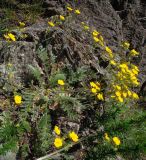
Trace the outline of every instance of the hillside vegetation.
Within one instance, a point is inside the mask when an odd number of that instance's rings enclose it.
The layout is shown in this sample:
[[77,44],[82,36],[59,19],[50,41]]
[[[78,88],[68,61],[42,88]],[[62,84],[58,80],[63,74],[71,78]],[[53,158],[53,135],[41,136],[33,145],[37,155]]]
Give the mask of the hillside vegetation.
[[101,1],[87,0],[83,2],[76,0],[69,1],[61,0],[2,0],[0,2],[0,108],[0,160],[14,159],[15,160],[144,160],[146,156],[146,111],[145,107],[146,101],[146,79],[145,67],[146,69],[145,42],[146,38],[145,25],[143,9],[146,5],[144,1],[113,1],[105,0]]

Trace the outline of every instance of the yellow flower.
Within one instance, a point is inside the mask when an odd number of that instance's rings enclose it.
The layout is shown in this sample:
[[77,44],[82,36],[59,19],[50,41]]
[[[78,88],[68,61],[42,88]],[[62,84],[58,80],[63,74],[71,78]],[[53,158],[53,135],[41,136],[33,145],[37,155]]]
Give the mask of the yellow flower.
[[89,30],[89,26],[85,25],[84,24],[84,29],[87,30]]
[[119,102],[123,103],[122,102],[124,101],[122,97],[120,95],[118,98]]
[[110,64],[115,66],[116,64],[117,63],[113,60],[110,60]]
[[96,87],[96,84],[94,82],[90,82],[90,86],[92,87]]
[[54,132],[58,135],[60,135],[61,132],[59,127],[57,126],[54,127]]
[[49,26],[54,27],[56,25],[52,22],[50,21],[48,22]]
[[135,69],[130,70],[136,75],[138,75],[138,71]]
[[78,10],[75,10],[76,15],[77,14],[81,14],[80,10],[76,9]]
[[139,96],[134,92],[133,91],[132,96],[134,99],[139,99]]
[[95,42],[99,42],[100,41],[97,37],[93,37],[93,38]]
[[126,73],[126,71],[123,67],[121,70],[122,73]]
[[25,23],[23,22],[19,22],[20,27],[24,27],[25,25]]
[[139,72],[139,68],[135,65],[131,64],[132,68],[136,70],[138,72]]
[[128,89],[127,93],[129,97],[132,95],[131,91],[129,90]]
[[63,143],[63,140],[60,138],[55,138],[54,144],[56,148],[58,148],[62,147]]
[[100,91],[101,90],[100,86],[96,86],[96,90]]
[[117,85],[115,85],[115,87],[117,90],[121,90],[121,86]]
[[105,133],[104,136],[107,141],[110,141],[110,139],[107,133]]
[[106,52],[111,53],[112,55],[112,50],[108,47],[106,46],[105,48]]
[[[91,82],[90,81],[90,86],[99,91],[100,91],[100,83],[96,82],[97,83]],[[93,93],[93,92],[92,91],[92,93]]]
[[72,11],[74,10],[70,7],[68,7],[66,8],[70,11]]
[[8,35],[12,41],[16,41],[15,35],[11,34],[13,33],[8,33]]
[[128,69],[128,65],[125,63],[123,63],[118,66],[122,69],[120,70],[125,69],[126,72]]
[[[103,48],[104,46],[104,44],[100,39],[99,43]],[[99,38],[100,38],[100,37],[99,36]],[[112,55],[112,57],[113,57],[113,56]]]
[[95,38],[97,35],[99,35],[99,32],[95,30],[92,32],[92,34]]
[[138,53],[135,49],[132,49],[130,52],[130,53],[132,56],[136,56],[139,55],[139,51]]
[[69,137],[73,140],[71,141],[77,142],[78,140],[78,135],[74,132],[73,131],[69,133]]
[[22,97],[18,95],[15,95],[14,98],[15,104],[20,105],[22,102]]
[[141,85],[140,84],[140,82],[136,81],[133,83],[137,86]]
[[66,84],[65,83],[63,80],[58,80],[58,84],[62,86]]
[[117,137],[113,137],[113,141],[115,144],[115,145],[119,146],[121,143],[120,139]]
[[102,43],[104,40],[103,35],[102,37],[100,34],[99,38],[101,41]]
[[4,34],[4,38],[7,40],[11,39],[10,38],[8,35]]
[[123,91],[122,94],[125,99],[127,96],[127,92]]
[[136,79],[136,77],[134,73],[133,72],[129,72],[130,77],[133,79],[133,78]]
[[134,82],[131,82],[137,86],[141,85],[140,84],[137,79],[133,79],[132,81]]
[[108,53],[111,58],[113,58],[113,54],[111,49],[110,48],[106,46],[105,49],[107,53]]
[[120,91],[116,91],[115,94],[118,98],[119,97],[121,96],[121,92]]
[[127,49],[129,49],[130,45],[130,43],[126,42],[124,42],[122,46]]
[[94,93],[98,92],[97,91],[96,88],[91,88],[91,92]]
[[60,20],[65,21],[65,17],[61,15],[60,16]]
[[104,100],[103,95],[103,93],[99,93],[97,96],[98,99],[103,101]]

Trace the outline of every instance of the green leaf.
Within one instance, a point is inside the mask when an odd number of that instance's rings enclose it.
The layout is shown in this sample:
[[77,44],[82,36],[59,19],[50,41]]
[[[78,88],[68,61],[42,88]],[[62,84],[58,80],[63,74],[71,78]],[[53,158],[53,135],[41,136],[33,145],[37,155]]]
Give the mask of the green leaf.
[[52,75],[50,78],[50,83],[52,87],[56,85],[58,80],[60,79],[65,81],[66,78],[64,74],[58,73],[60,74]]
[[41,77],[41,73],[39,69],[38,68],[31,66],[33,65],[28,65],[28,69],[29,69],[31,73],[34,77],[35,78],[39,81]]
[[41,118],[38,124],[38,126],[40,129],[44,127],[45,125],[46,127],[48,116],[46,112]]
[[30,132],[31,131],[31,127],[29,123],[30,122],[24,121],[23,120],[22,124],[25,130],[26,128],[27,132]]

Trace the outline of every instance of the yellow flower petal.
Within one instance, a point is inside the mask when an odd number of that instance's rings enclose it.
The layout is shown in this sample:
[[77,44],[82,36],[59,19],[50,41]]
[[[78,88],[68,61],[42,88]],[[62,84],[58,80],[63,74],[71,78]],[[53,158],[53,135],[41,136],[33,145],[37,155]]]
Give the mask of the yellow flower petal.
[[56,25],[52,22],[50,21],[48,22],[49,26],[54,27]]
[[102,43],[104,40],[103,36],[100,35],[99,38]]
[[124,98],[126,98],[128,94],[126,93],[128,92],[123,91],[122,94]]
[[95,30],[92,32],[93,37],[94,36],[95,37],[99,35],[99,32]]
[[105,133],[104,136],[107,141],[110,141],[110,139],[107,133]]
[[19,22],[20,27],[24,27],[25,25],[25,23],[23,22]]
[[11,34],[13,33],[8,33],[8,35],[12,41],[16,41],[15,35]]
[[95,42],[99,42],[100,41],[97,37],[93,37],[93,38]]
[[94,82],[90,82],[90,86],[92,87],[96,87],[96,84]]
[[76,15],[77,14],[81,14],[80,11],[81,10],[76,9],[78,10],[75,10]]
[[85,25],[84,24],[84,29],[87,30],[89,30],[89,26]]
[[78,139],[78,135],[74,132],[73,131],[69,133],[69,137],[73,140],[72,141],[76,142],[80,139]]
[[132,95],[131,91],[129,90],[128,89],[127,93],[129,97]]
[[5,34],[4,34],[4,38],[8,40],[11,38],[7,35]]
[[118,98],[119,102],[123,103],[122,102],[124,101],[122,97],[119,96]]
[[137,95],[134,91],[132,94],[132,97],[135,99],[139,99],[138,93]]
[[110,60],[110,64],[115,66],[116,64],[117,63],[113,60]]
[[65,17],[61,15],[59,16],[60,18],[60,20],[65,21]]
[[118,90],[121,90],[121,86],[117,85],[114,87]]
[[62,147],[63,143],[63,140],[60,138],[55,138],[54,144],[56,148],[58,148]]
[[112,55],[112,50],[108,47],[106,46],[105,48],[106,52],[111,53]]
[[91,92],[93,93],[97,93],[97,92],[96,88],[91,88]]
[[103,93],[99,93],[97,96],[98,99],[103,101],[104,100],[103,95]]
[[121,96],[121,92],[120,91],[116,91],[115,94],[118,98],[119,97]]
[[67,7],[68,11],[72,11],[74,10],[70,7]]
[[18,95],[15,95],[14,98],[15,104],[20,105],[22,102],[22,97]]
[[122,45],[125,49],[129,49],[130,45],[130,43],[126,42],[125,41]]
[[57,126],[54,127],[54,132],[58,135],[60,135],[61,132],[59,127]]
[[58,80],[58,84],[62,86],[66,84],[65,83],[63,80]]
[[120,139],[117,137],[113,137],[113,141],[115,144],[115,145],[119,146],[121,143]]
[[135,49],[132,49],[130,52],[130,53],[132,56],[136,56],[139,55],[139,51],[138,53]]
[[106,45],[105,49],[108,54],[109,54],[110,58],[113,58],[113,54],[112,50],[108,47]]

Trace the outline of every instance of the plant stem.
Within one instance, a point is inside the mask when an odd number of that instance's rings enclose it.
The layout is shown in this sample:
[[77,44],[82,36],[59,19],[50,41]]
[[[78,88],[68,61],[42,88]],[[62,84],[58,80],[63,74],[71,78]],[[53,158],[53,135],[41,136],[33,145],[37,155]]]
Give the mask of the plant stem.
[[70,144],[63,148],[52,153],[37,159],[35,160],[44,160],[53,156],[71,147],[77,143],[73,144]]

